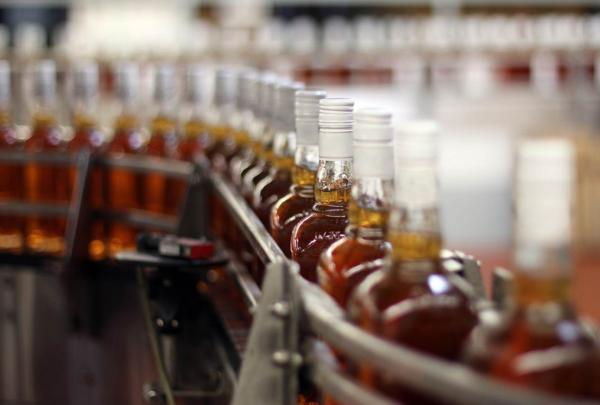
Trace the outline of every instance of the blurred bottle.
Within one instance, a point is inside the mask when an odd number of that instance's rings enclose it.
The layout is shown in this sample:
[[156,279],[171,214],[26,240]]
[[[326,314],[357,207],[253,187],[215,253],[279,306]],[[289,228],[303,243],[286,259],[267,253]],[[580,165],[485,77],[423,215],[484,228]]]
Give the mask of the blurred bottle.
[[315,187],[315,203],[310,214],[299,222],[293,230],[290,245],[292,259],[299,263],[301,276],[312,282],[317,282],[316,268],[319,257],[323,251],[336,241],[344,237],[344,230],[348,224],[347,206],[350,199],[350,192],[353,179],[352,158],[353,110],[354,103],[351,99],[337,98],[326,98],[319,101],[319,159]]
[[[175,112],[177,108],[176,92],[176,74],[174,66],[166,64],[162,64],[156,67],[154,86],[154,100],[157,110],[150,126],[150,136],[146,148],[146,154],[150,156],[173,159],[180,159],[179,142]],[[145,174],[143,202],[144,207],[147,211],[159,214],[177,215],[179,209],[179,205],[185,191],[185,182],[179,179],[169,178],[163,174],[155,172]]]
[[[24,144],[17,136],[16,130],[12,124],[11,115],[11,69],[8,61],[2,60],[0,63],[0,150],[5,151],[15,151],[22,150]],[[0,201],[11,202],[17,202],[23,199],[23,190],[24,169],[22,165],[8,164],[0,164]],[[24,219],[12,215],[10,216],[3,216],[0,220],[0,252],[21,253],[24,245],[23,241]]]
[[389,243],[385,241],[389,211],[392,204],[393,178],[393,158],[391,113],[386,110],[371,108],[364,108],[355,113],[356,120],[354,134],[354,178],[348,212],[349,225],[346,229],[346,236],[333,244],[321,255],[317,271],[320,285],[344,309],[354,288],[370,274],[381,267],[381,259],[390,252]]
[[[97,118],[98,83],[99,79],[98,67],[93,61],[75,65],[72,84],[72,115],[73,137],[68,146],[69,152],[78,152],[82,150],[89,150],[96,158],[106,152],[106,137],[99,128]],[[89,180],[89,198],[88,202],[93,210],[100,210],[104,208],[106,203],[106,192],[105,188],[106,176],[106,170],[102,167],[95,165],[91,172]],[[105,222],[101,220],[94,220],[90,232],[89,256],[96,261],[105,257]],[[71,170],[70,185],[71,193],[74,192],[78,174],[77,170],[74,166]]]
[[[121,109],[114,125],[114,134],[108,150],[115,157],[142,154],[146,141],[140,127],[140,121],[138,115],[138,100],[140,81],[139,67],[135,63],[125,62],[117,65],[115,70],[116,90]],[[112,168],[108,174],[108,196],[107,200],[109,208],[118,212],[124,212],[134,209],[142,209],[143,181],[143,175],[131,171],[123,168]],[[109,235],[108,250],[111,257],[121,250],[135,248],[137,230],[128,224],[111,221],[109,229]]]
[[[453,284],[441,267],[440,260],[441,239],[438,209],[438,193],[435,163],[437,126],[432,122],[408,122],[401,127],[395,150],[395,204],[391,212],[387,238],[392,244],[391,257],[382,270],[371,275],[357,287],[348,304],[350,320],[365,330],[384,339],[402,344],[422,352],[438,356],[448,360],[457,360],[463,343],[478,320],[467,295]],[[409,391],[383,373],[377,371],[367,364],[361,364],[360,369],[360,379],[366,385],[381,391],[393,398],[409,403],[424,403],[424,398],[420,395]]]
[[243,178],[242,193],[249,205],[252,206],[254,195],[254,191],[260,181],[269,175],[273,160],[273,141],[276,130],[274,123],[274,114],[276,109],[275,100],[275,94],[277,85],[285,83],[279,79],[266,78],[261,83],[259,89],[259,103],[261,110],[261,115],[262,121],[259,145],[257,153],[258,158],[256,164],[251,169],[247,170]]
[[185,99],[188,115],[184,117],[183,134],[180,144],[180,148],[181,158],[188,161],[193,161],[196,157],[204,154],[208,141],[207,127],[204,116],[205,114],[203,102],[204,94],[204,70],[202,66],[197,64],[192,64],[187,67],[185,78]]
[[235,110],[236,85],[237,75],[235,71],[229,68],[221,68],[216,71],[215,80],[214,100],[208,116],[209,132],[211,141],[206,148],[206,155],[211,162],[213,168],[220,172],[226,172],[228,162],[226,160],[223,151],[228,148],[230,143],[234,141],[231,138],[233,130],[230,126],[230,121]]
[[315,202],[314,193],[317,166],[319,162],[318,137],[318,123],[319,101],[327,96],[324,91],[316,90],[300,90],[296,92],[295,103],[296,139],[296,150],[294,156],[294,166],[292,170],[292,185],[288,194],[280,199],[273,207],[270,218],[271,234],[276,242],[287,257],[291,257],[290,246],[292,231],[297,223],[312,212],[312,207]]
[[474,330],[466,350],[467,361],[477,368],[497,378],[513,383],[562,395],[600,399],[599,352],[595,343],[579,322],[571,297],[571,265],[572,199],[575,179],[574,148],[567,140],[548,138],[524,141],[518,146],[515,191],[515,282],[512,309],[501,324],[491,328],[484,323]]
[[276,88],[274,104],[275,108],[274,117],[274,123],[276,127],[276,131],[273,137],[273,162],[268,175],[257,184],[253,196],[253,207],[264,226],[268,231],[270,227],[269,218],[273,205],[288,192],[292,183],[292,169],[296,144],[295,118],[294,113],[295,93],[304,86],[300,83],[281,84]]

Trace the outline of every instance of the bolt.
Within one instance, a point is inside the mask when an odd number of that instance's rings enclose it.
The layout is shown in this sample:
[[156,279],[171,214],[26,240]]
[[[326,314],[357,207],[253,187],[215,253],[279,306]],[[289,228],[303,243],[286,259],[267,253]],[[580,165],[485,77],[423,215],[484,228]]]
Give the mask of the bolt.
[[162,328],[164,325],[164,320],[161,318],[157,318],[156,321],[156,325],[160,328]]
[[289,317],[291,309],[289,303],[285,301],[280,301],[273,304],[270,309],[272,314],[280,318],[285,318]]
[[302,363],[302,356],[297,353],[291,353],[288,351],[282,350],[274,352],[272,356],[272,360],[274,364],[280,367],[299,367]]

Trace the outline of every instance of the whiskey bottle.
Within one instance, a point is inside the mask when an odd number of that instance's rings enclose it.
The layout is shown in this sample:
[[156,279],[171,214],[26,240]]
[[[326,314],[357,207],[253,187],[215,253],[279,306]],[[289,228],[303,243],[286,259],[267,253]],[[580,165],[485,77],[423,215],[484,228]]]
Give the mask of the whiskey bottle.
[[287,83],[277,86],[274,99],[275,111],[274,115],[276,131],[273,136],[273,156],[272,165],[267,176],[257,183],[253,196],[253,207],[264,226],[269,230],[270,226],[269,218],[273,205],[288,192],[292,183],[292,169],[296,144],[295,119],[294,113],[295,93],[304,86],[300,83]]
[[204,154],[208,141],[207,127],[205,119],[205,109],[203,104],[204,98],[204,84],[203,82],[205,74],[202,66],[198,64],[191,64],[186,68],[185,79],[185,93],[186,115],[183,119],[182,138],[180,142],[180,150],[181,158],[187,161],[193,161],[198,157]]
[[317,166],[319,161],[318,138],[318,123],[319,101],[327,95],[324,91],[316,90],[297,90],[295,100],[296,142],[296,150],[294,156],[294,166],[292,170],[292,185],[288,194],[277,201],[272,210],[270,217],[271,235],[287,257],[291,257],[290,244],[292,231],[298,222],[311,213],[315,202],[314,193]]
[[393,158],[391,113],[386,110],[374,108],[365,108],[355,112],[354,147],[354,178],[348,212],[349,224],[346,230],[346,236],[333,244],[321,255],[317,270],[320,286],[344,308],[354,288],[370,274],[381,267],[381,261],[390,251],[389,243],[385,240],[388,219],[393,197]]
[[[32,154],[66,153],[66,144],[65,139],[58,127],[56,113],[56,70],[54,62],[50,60],[43,60],[36,63],[33,73],[33,89],[34,109],[31,126],[31,133],[25,144],[25,149]],[[25,194],[27,202],[52,204],[61,203],[69,203],[70,199],[69,188],[69,168],[65,166],[60,166],[36,162],[30,162],[25,169]],[[53,218],[31,215],[26,222],[26,243],[29,250],[35,253],[57,255],[64,253],[65,247],[66,218]]]
[[350,197],[350,192],[353,179],[352,157],[353,109],[354,103],[351,99],[335,98],[326,98],[319,101],[319,159],[315,187],[315,203],[312,209],[312,213],[300,221],[293,230],[290,245],[292,259],[299,263],[301,276],[312,282],[317,282],[316,267],[320,254],[332,244],[343,237],[345,228],[348,224],[347,207]]
[[[68,150],[73,153],[87,150],[95,157],[101,157],[106,151],[106,137],[99,127],[97,119],[98,84],[99,80],[98,67],[94,62],[84,62],[75,66],[72,79],[73,92],[72,119],[73,137],[68,144]],[[106,170],[99,165],[95,165],[90,174],[88,190],[89,190],[88,201],[91,209],[98,211],[104,208],[106,204],[106,192],[105,188]],[[105,223],[102,219],[93,220],[90,230],[90,242],[87,250],[91,259],[98,260],[105,257]],[[75,168],[71,168],[70,188],[72,193],[75,188],[76,181],[79,174]]]
[[227,163],[223,156],[223,150],[230,141],[231,143],[232,129],[230,126],[230,120],[235,111],[236,93],[237,74],[234,70],[227,68],[219,68],[215,75],[215,79],[214,102],[207,115],[208,131],[211,141],[206,148],[206,155],[210,161],[213,168],[220,172],[226,173]]
[[582,327],[573,304],[571,286],[571,253],[572,211],[575,176],[574,147],[567,139],[547,138],[522,141],[517,150],[515,185],[514,262],[516,268],[512,308],[499,325],[482,324],[474,330],[466,350],[466,361],[489,375],[508,382],[565,396],[600,399],[600,378],[598,374],[599,351],[593,340]]
[[[177,107],[176,92],[176,75],[175,69],[172,65],[162,64],[156,67],[154,87],[154,101],[157,108],[157,112],[150,125],[150,136],[146,148],[146,155],[163,158],[178,159],[180,155],[175,111]],[[144,175],[144,188],[143,203],[146,210],[154,213],[175,215],[178,211],[178,206],[185,190],[185,184],[180,180],[170,179],[160,173],[151,172]]]
[[[117,96],[121,105],[121,111],[115,122],[113,137],[108,149],[109,153],[115,157],[126,155],[138,155],[142,153],[146,144],[146,140],[141,130],[138,114],[140,75],[138,64],[125,62],[117,65],[115,70]],[[121,212],[143,208],[142,201],[144,181],[144,176],[124,168],[111,168],[108,172],[107,202],[110,209]],[[109,255],[113,256],[121,250],[135,248],[135,244],[137,231],[133,226],[113,220],[109,225],[108,246]]]
[[[440,267],[440,248],[442,243],[439,220],[437,179],[435,166],[437,125],[428,121],[405,123],[400,129],[395,148],[395,201],[390,216],[387,239],[391,242],[392,252],[383,269],[370,275],[357,287],[348,304],[350,319],[363,329],[384,339],[448,360],[458,360],[462,346],[476,323],[477,318],[467,293],[457,287]],[[359,369],[360,379],[364,384],[403,402],[420,403],[424,400],[420,394],[410,391],[384,373],[375,370],[367,364],[360,364]]]
[[[18,151],[23,149],[23,142],[18,138],[14,127],[11,121],[11,69],[9,63],[3,59],[0,62],[0,151]],[[23,166],[7,163],[0,164],[0,201],[7,202],[17,202],[23,200],[23,187],[24,171]],[[21,253],[24,245],[23,235],[24,227],[24,219],[17,216],[11,215],[3,215],[0,221],[0,252],[13,253]]]

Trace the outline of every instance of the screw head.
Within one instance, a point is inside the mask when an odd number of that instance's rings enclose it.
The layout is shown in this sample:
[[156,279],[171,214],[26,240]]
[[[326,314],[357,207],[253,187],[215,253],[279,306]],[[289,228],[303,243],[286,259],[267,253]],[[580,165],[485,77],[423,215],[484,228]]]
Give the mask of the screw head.
[[289,303],[285,301],[280,301],[273,304],[270,309],[272,314],[280,318],[285,318],[289,317],[291,310]]

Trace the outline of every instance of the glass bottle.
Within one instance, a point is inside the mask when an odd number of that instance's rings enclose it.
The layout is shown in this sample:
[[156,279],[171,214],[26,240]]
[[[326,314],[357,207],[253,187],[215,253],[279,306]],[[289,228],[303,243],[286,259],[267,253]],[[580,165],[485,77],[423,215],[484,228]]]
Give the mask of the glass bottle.
[[[25,144],[25,148],[30,154],[66,152],[65,138],[58,128],[56,113],[56,70],[54,62],[50,60],[39,61],[34,67],[33,78],[33,97],[35,103],[31,126],[31,133]],[[70,199],[69,188],[69,170],[68,166],[62,166],[31,162],[25,167],[25,192],[27,201],[33,203],[69,203]],[[65,247],[66,217],[43,217],[32,215],[26,220],[26,243],[29,250],[35,253],[58,255],[64,253]]]
[[[96,114],[97,106],[99,77],[97,64],[89,61],[75,66],[73,78],[73,98],[72,115],[73,137],[68,146],[69,151],[75,153],[87,149],[93,156],[98,157],[106,152],[106,137],[99,127]],[[105,179],[106,173],[105,168],[95,164],[90,174],[88,190],[89,190],[89,198],[88,202],[93,210],[100,210],[104,208],[106,203]],[[101,220],[93,220],[90,231],[90,242],[87,250],[91,259],[98,260],[105,257],[105,223]],[[78,173],[76,168],[71,168],[70,188],[74,191]]]
[[318,121],[319,101],[327,95],[324,91],[316,90],[300,90],[296,92],[295,103],[296,139],[297,146],[294,156],[294,166],[292,170],[292,185],[288,194],[277,201],[272,210],[270,217],[271,235],[286,256],[291,258],[290,243],[293,228],[298,222],[311,213],[315,201],[314,194],[314,188],[317,166],[319,161],[318,138]]
[[253,196],[253,207],[259,218],[267,230],[270,230],[270,215],[273,205],[288,192],[292,183],[292,169],[296,144],[295,119],[294,113],[295,93],[304,86],[300,83],[284,84],[277,85],[274,103],[275,107],[274,118],[278,121],[277,130],[273,137],[273,156],[272,165],[267,176],[257,183]]
[[[154,100],[158,110],[150,125],[150,136],[146,148],[146,155],[163,158],[179,159],[180,155],[179,146],[179,139],[177,131],[177,123],[175,118],[176,102],[176,82],[175,69],[172,65],[162,64],[156,67],[154,89]],[[182,180],[169,178],[160,173],[151,172],[144,175],[144,188],[143,203],[146,210],[153,213],[162,214],[176,215],[185,189],[185,184]]]
[[301,276],[312,282],[317,282],[316,267],[320,254],[332,244],[344,236],[344,230],[348,224],[347,207],[350,197],[350,192],[353,178],[352,163],[353,100],[341,98],[326,98],[319,101],[319,164],[317,170],[315,189],[315,203],[310,214],[299,222],[292,231],[290,247],[292,259],[299,263]]
[[599,352],[593,340],[582,327],[573,304],[571,289],[571,251],[572,204],[575,179],[574,146],[566,139],[527,139],[518,146],[515,182],[514,262],[516,266],[512,308],[499,325],[482,324],[474,330],[466,350],[468,362],[485,373],[508,382],[567,396],[600,399]]
[[[395,201],[390,217],[387,237],[393,247],[383,269],[367,277],[355,290],[348,304],[350,319],[360,327],[377,336],[447,360],[457,360],[462,346],[476,323],[477,319],[467,294],[453,284],[440,266],[440,249],[442,242],[439,223],[437,178],[435,164],[436,149],[434,140],[437,130],[436,124],[427,121],[406,123],[400,128],[395,150]],[[378,372],[366,364],[360,364],[359,369],[360,380],[366,385],[403,402],[420,403],[424,398],[406,389],[383,373]]]
[[206,155],[210,161],[213,168],[220,172],[225,172],[227,163],[222,154],[223,150],[231,140],[232,130],[230,126],[230,121],[235,109],[237,75],[235,71],[229,68],[219,68],[215,75],[215,80],[214,101],[207,116],[208,130],[211,141],[206,148]]
[[[23,143],[17,136],[16,130],[11,121],[11,69],[9,63],[3,59],[0,62],[0,151],[15,151],[22,150]],[[23,200],[23,187],[24,171],[23,166],[8,163],[0,165],[0,201],[11,202],[17,202]],[[23,249],[24,243],[23,237],[24,223],[23,218],[12,215],[5,215],[0,220],[0,251],[10,253],[21,253]]]
[[[114,134],[108,149],[109,153],[115,157],[126,155],[137,155],[143,153],[146,141],[140,127],[140,121],[138,115],[138,101],[140,78],[139,66],[134,63],[123,62],[116,66],[116,90],[121,106],[121,111],[114,125]],[[136,173],[124,168],[111,168],[108,172],[107,202],[110,209],[120,212],[143,208],[142,201],[144,178],[142,174]],[[109,226],[108,245],[109,256],[113,256],[121,250],[135,248],[137,230],[131,225],[112,220]]]
[[276,78],[266,78],[260,83],[259,92],[259,104],[262,110],[261,115],[262,123],[257,154],[257,162],[251,169],[247,170],[243,177],[242,194],[250,206],[252,206],[254,191],[258,183],[269,174],[273,157],[272,147],[274,134],[276,130],[275,123],[273,119],[275,107],[274,103],[276,87],[283,81]]
[[180,148],[181,158],[188,161],[193,161],[198,156],[203,154],[208,143],[207,126],[205,122],[203,100],[204,70],[202,66],[197,64],[192,64],[187,67],[185,77],[185,98],[187,110],[187,115],[184,119],[184,123],[182,131],[183,135],[180,144]]
[[388,110],[373,108],[365,108],[355,112],[354,147],[354,178],[349,206],[349,225],[346,230],[346,236],[333,244],[321,255],[317,269],[320,286],[344,309],[350,296],[356,286],[370,274],[381,267],[382,259],[389,253],[390,247],[385,238],[389,213],[392,204],[393,190],[393,158],[391,114]]
[[238,125],[236,126],[234,136],[238,149],[231,158],[229,164],[229,176],[234,185],[239,189],[241,188],[243,175],[254,159],[255,155],[254,139],[251,135],[251,130],[255,120],[256,116],[254,111],[257,103],[259,78],[256,73],[250,71],[240,73],[238,87]]

